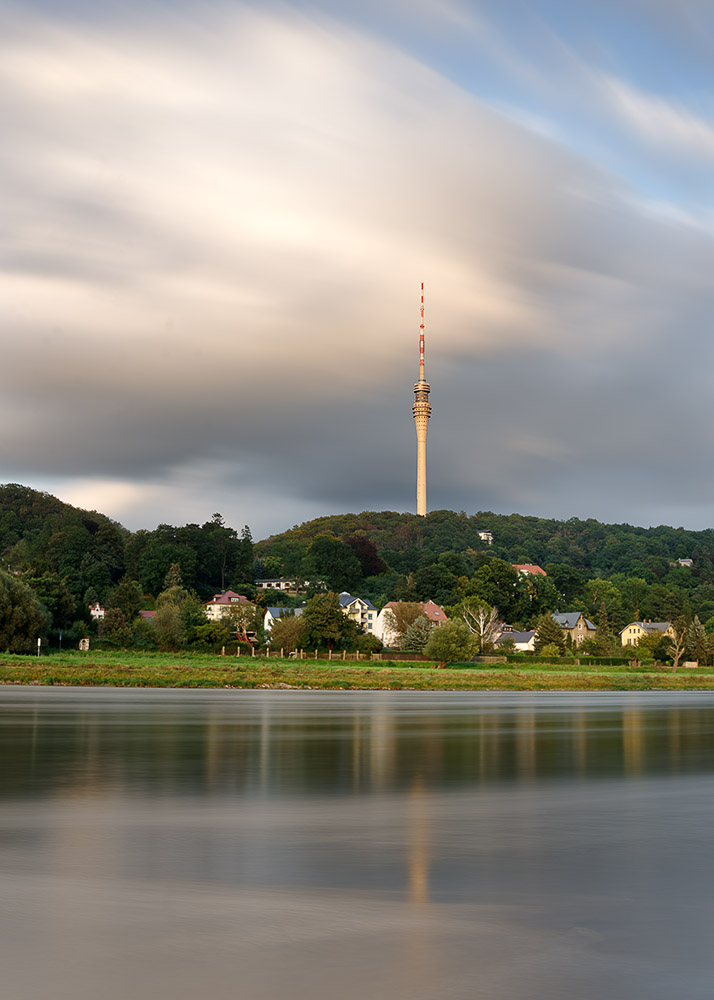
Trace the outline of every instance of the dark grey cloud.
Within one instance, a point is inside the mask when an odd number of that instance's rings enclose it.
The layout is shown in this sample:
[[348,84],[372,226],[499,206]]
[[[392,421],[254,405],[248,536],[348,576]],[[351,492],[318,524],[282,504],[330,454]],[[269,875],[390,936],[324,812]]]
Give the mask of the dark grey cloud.
[[[174,17],[151,8],[137,21],[113,11],[107,24],[75,15],[69,28],[48,9],[34,17],[15,11],[9,42],[0,40],[0,124],[7,139],[0,160],[0,211],[8,223],[0,237],[0,479],[18,479],[112,514],[132,527],[207,517],[216,509],[262,534],[331,510],[413,508],[415,438],[411,410],[416,354],[419,280],[427,289],[427,360],[434,412],[429,434],[430,506],[605,517],[648,524],[652,519],[707,524],[712,482],[710,347],[712,240],[710,221],[684,205],[662,202],[567,143],[511,113],[500,113],[389,41],[323,17],[237,5]],[[614,131],[631,127],[631,144],[653,151],[648,115],[656,112],[697,170],[709,155],[707,119],[582,64],[576,84]]]

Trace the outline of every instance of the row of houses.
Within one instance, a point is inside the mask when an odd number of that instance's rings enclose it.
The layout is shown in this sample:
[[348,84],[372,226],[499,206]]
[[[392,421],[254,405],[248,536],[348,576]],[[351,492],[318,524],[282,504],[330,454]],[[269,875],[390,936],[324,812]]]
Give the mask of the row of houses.
[[[597,629],[595,625],[580,612],[553,613],[552,618],[572,640],[574,646],[579,646],[585,639],[594,638]],[[633,622],[624,627],[619,634],[622,646],[636,646],[641,636],[658,633],[674,639],[674,628],[671,622],[655,622],[651,621]],[[535,647],[536,630],[520,631],[509,625],[503,625],[493,644],[497,647],[512,640],[516,651],[533,651]]]
[[[389,602],[378,612],[375,606],[367,599],[356,597],[346,592],[342,592],[337,596],[343,612],[354,621],[366,634],[375,636],[387,647],[394,645],[398,638],[392,627],[390,611],[396,607],[397,602]],[[449,620],[443,609],[434,602],[430,600],[425,602],[418,602],[423,616],[436,628]],[[264,621],[265,631],[269,633],[275,621],[286,615],[298,617],[302,614],[303,608],[289,609],[278,607],[269,607],[265,613]]]

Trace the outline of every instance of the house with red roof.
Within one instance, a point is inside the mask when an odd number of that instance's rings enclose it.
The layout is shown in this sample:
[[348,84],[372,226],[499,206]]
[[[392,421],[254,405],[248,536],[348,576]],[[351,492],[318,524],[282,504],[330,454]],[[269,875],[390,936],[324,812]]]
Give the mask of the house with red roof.
[[[377,616],[373,633],[386,647],[396,643],[397,639],[390,626],[388,613],[398,602],[391,601],[385,604]],[[449,620],[442,607],[430,600],[425,602],[419,602],[422,616],[427,618],[433,627],[437,627]]]
[[217,594],[210,600],[204,604],[205,612],[209,620],[214,621],[219,620],[230,612],[233,608],[245,608],[253,604],[244,596],[229,590],[224,591],[224,592]]
[[527,576],[530,575],[538,575],[547,576],[546,572],[539,566],[534,564],[511,564],[516,571],[521,575]]

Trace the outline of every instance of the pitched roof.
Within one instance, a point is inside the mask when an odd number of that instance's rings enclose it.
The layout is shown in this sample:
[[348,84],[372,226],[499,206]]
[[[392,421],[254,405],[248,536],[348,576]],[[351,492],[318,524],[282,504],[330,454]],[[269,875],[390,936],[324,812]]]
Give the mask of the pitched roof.
[[207,602],[205,606],[222,605],[228,605],[236,603],[250,603],[246,597],[229,590],[216,594],[212,599]]
[[375,606],[366,598],[360,598],[352,595],[347,592],[341,592],[338,596],[341,607],[346,608],[358,600],[361,600],[366,606],[368,610],[376,610]]
[[656,633],[654,632],[665,633],[670,628],[672,623],[668,621],[664,622],[640,621],[630,623],[622,630],[620,634],[626,630],[624,629],[637,625],[649,634]]
[[494,646],[510,640],[516,643],[528,643],[536,633],[535,630],[525,631],[514,631],[502,633],[498,638],[494,640]]
[[275,620],[284,616],[289,617],[300,617],[304,611],[303,607],[292,608],[280,607],[267,607],[266,614],[268,611]]
[[[448,617],[442,608],[431,600],[424,602],[412,602],[419,604],[423,616],[429,620],[435,622],[443,622],[448,621]],[[404,602],[390,601],[383,606],[382,611],[393,608],[398,604]]]
[[547,576],[546,572],[539,566],[534,564],[512,564],[513,568],[518,572],[525,575],[540,575]]
[[596,630],[596,626],[579,611],[559,613],[553,613],[552,617],[562,628],[571,630],[576,627],[578,620],[582,617],[588,629],[592,630]]

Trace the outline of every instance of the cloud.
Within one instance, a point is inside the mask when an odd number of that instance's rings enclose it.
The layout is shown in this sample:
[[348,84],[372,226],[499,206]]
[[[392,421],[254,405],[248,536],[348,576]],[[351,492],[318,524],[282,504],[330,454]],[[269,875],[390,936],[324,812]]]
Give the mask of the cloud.
[[[645,205],[626,184],[527,125],[528,115],[502,114],[391,41],[322,15],[307,16],[290,7],[183,7],[174,17],[154,10],[75,21],[7,8],[9,29],[0,41],[0,122],[5,140],[0,158],[2,365],[0,372],[0,458],[9,478],[57,485],[136,528],[157,520],[204,519],[219,509],[261,534],[334,509],[413,507],[414,443],[410,389],[416,373],[418,282],[427,282],[427,364],[435,412],[429,432],[431,505],[474,509],[487,500],[495,506],[578,514],[581,501],[606,510],[633,448],[648,490],[662,484],[662,441],[690,463],[709,443],[691,424],[705,426],[705,369],[684,372],[679,360],[706,351],[712,258],[709,236]],[[623,115],[647,120],[632,92],[612,82],[611,95]],[[702,471],[701,490],[714,485]]]

